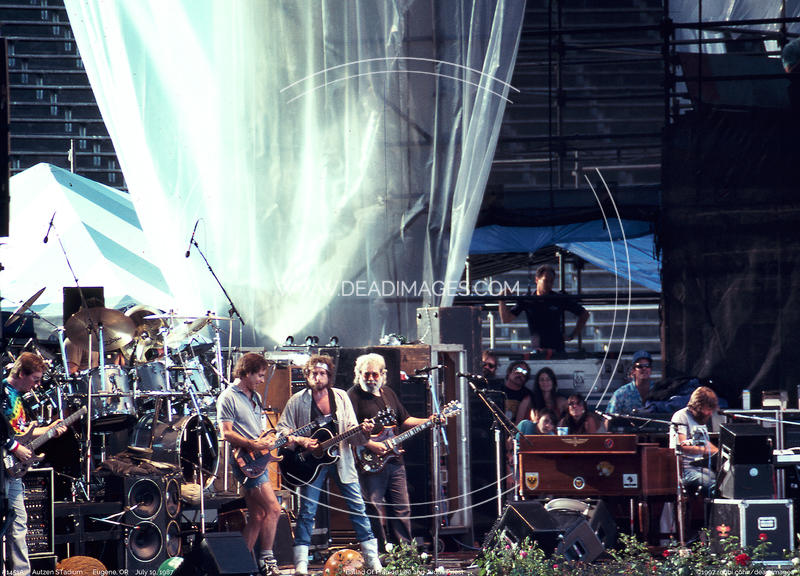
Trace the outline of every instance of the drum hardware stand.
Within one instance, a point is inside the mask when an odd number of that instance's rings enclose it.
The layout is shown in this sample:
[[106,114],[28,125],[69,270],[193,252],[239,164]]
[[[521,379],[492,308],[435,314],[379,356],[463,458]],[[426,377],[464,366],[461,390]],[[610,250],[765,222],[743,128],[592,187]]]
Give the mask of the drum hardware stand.
[[208,431],[203,420],[196,394],[191,385],[185,384],[190,380],[187,372],[184,386],[190,396],[195,413],[197,418],[196,431],[198,450],[198,471],[200,494],[200,533],[205,534],[205,513],[204,494],[205,490],[203,452],[202,454],[203,442],[203,438],[207,442],[211,451],[214,452],[214,445],[210,438]]

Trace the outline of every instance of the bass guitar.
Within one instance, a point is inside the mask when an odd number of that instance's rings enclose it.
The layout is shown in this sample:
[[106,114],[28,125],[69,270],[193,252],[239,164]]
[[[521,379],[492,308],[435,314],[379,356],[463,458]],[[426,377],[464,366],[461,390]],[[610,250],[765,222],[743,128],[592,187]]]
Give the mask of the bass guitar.
[[[328,428],[320,428],[312,434],[311,438],[317,440],[318,446],[312,450],[296,450],[294,452],[284,449],[282,456],[287,456],[279,462],[283,482],[293,488],[297,488],[310,483],[316,478],[321,467],[337,462],[340,457],[339,444],[362,431],[361,424],[335,436]],[[387,425],[384,421],[380,423]],[[389,423],[394,421],[389,419]]]
[[[284,457],[278,452],[288,441],[289,436],[307,436],[316,430],[329,423],[333,420],[332,414],[320,417],[306,425],[296,429],[286,435],[279,435],[272,449],[263,451],[259,450],[249,451],[243,448],[238,449],[234,457],[234,461],[243,474],[250,478],[256,478],[262,475],[272,461],[279,461]],[[261,433],[259,439],[276,433],[274,429]]]
[[[353,446],[357,470],[363,473],[376,473],[382,470],[388,462],[400,456],[404,451],[400,446],[403,442],[434,425],[435,421],[429,420],[424,423],[412,428],[401,434],[395,436],[392,428],[386,428],[379,434],[371,437],[372,441],[382,443],[389,451],[382,455],[377,454],[365,446]],[[440,418],[445,419],[458,414],[462,411],[462,405],[457,399],[447,404],[439,415]]]
[[[56,428],[51,429],[32,440],[34,430],[37,425],[33,425],[23,434],[15,438],[20,444],[30,449],[33,453],[32,458],[25,462],[21,462],[11,454],[7,454],[3,459],[6,470],[6,475],[15,478],[21,478],[32,467],[39,464],[43,459],[45,455],[37,455],[36,451],[40,446],[56,436]],[[83,417],[87,412],[87,407],[84,406],[79,410],[66,418],[62,422],[63,425],[68,426]]]

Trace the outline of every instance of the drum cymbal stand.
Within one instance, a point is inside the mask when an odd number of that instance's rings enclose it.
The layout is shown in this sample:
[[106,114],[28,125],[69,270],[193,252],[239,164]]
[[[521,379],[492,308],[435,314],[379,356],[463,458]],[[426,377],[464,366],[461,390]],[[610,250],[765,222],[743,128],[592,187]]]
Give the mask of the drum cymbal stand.
[[198,476],[200,491],[200,533],[205,534],[205,516],[204,495],[205,487],[203,453],[203,439],[207,442],[211,452],[215,452],[214,445],[210,438],[201,413],[198,400],[193,388],[189,383],[190,379],[187,371],[184,381],[184,386],[190,397],[192,402],[193,409],[197,419],[196,431],[198,454]]

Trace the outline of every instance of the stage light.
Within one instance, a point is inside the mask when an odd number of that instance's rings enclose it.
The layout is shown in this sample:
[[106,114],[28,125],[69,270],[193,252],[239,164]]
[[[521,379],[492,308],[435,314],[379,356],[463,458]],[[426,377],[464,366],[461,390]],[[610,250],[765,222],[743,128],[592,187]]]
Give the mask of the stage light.
[[305,338],[305,345],[308,346],[316,345],[319,341],[318,337],[310,335]]
[[286,346],[290,346],[294,345],[294,337],[291,335],[290,335],[286,337],[286,338],[283,345]]
[[339,340],[337,336],[331,336],[331,337],[327,345],[329,347],[335,347],[339,346]]

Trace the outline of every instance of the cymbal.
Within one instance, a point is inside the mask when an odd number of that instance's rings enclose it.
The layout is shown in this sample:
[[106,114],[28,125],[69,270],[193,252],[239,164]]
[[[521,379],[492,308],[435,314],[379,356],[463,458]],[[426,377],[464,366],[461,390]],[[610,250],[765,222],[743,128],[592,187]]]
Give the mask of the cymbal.
[[167,313],[163,314],[155,314],[143,317],[146,319],[171,319],[189,321],[203,320],[207,321],[214,320],[229,320],[229,317],[223,317],[210,315],[198,316],[186,316],[175,313]]
[[[72,341],[86,346],[89,341],[89,332],[88,328],[90,324],[96,329],[98,323],[103,322],[103,341],[105,351],[113,351],[121,348],[133,340],[135,329],[134,321],[123,313],[117,310],[97,307],[97,308],[82,309],[75,313],[65,324],[65,331],[68,338]],[[97,349],[98,340],[95,333],[92,333],[92,348]]]
[[136,327],[134,335],[135,338],[143,338],[153,340],[160,340],[160,329],[167,325],[161,318],[151,318],[158,315],[158,310],[152,307],[144,305],[137,305],[126,311],[125,315],[129,317],[133,320]]
[[47,287],[43,287],[21,305],[7,320],[4,325],[6,327],[8,326],[22,316],[23,313],[28,310],[31,305],[39,298],[46,288]]

